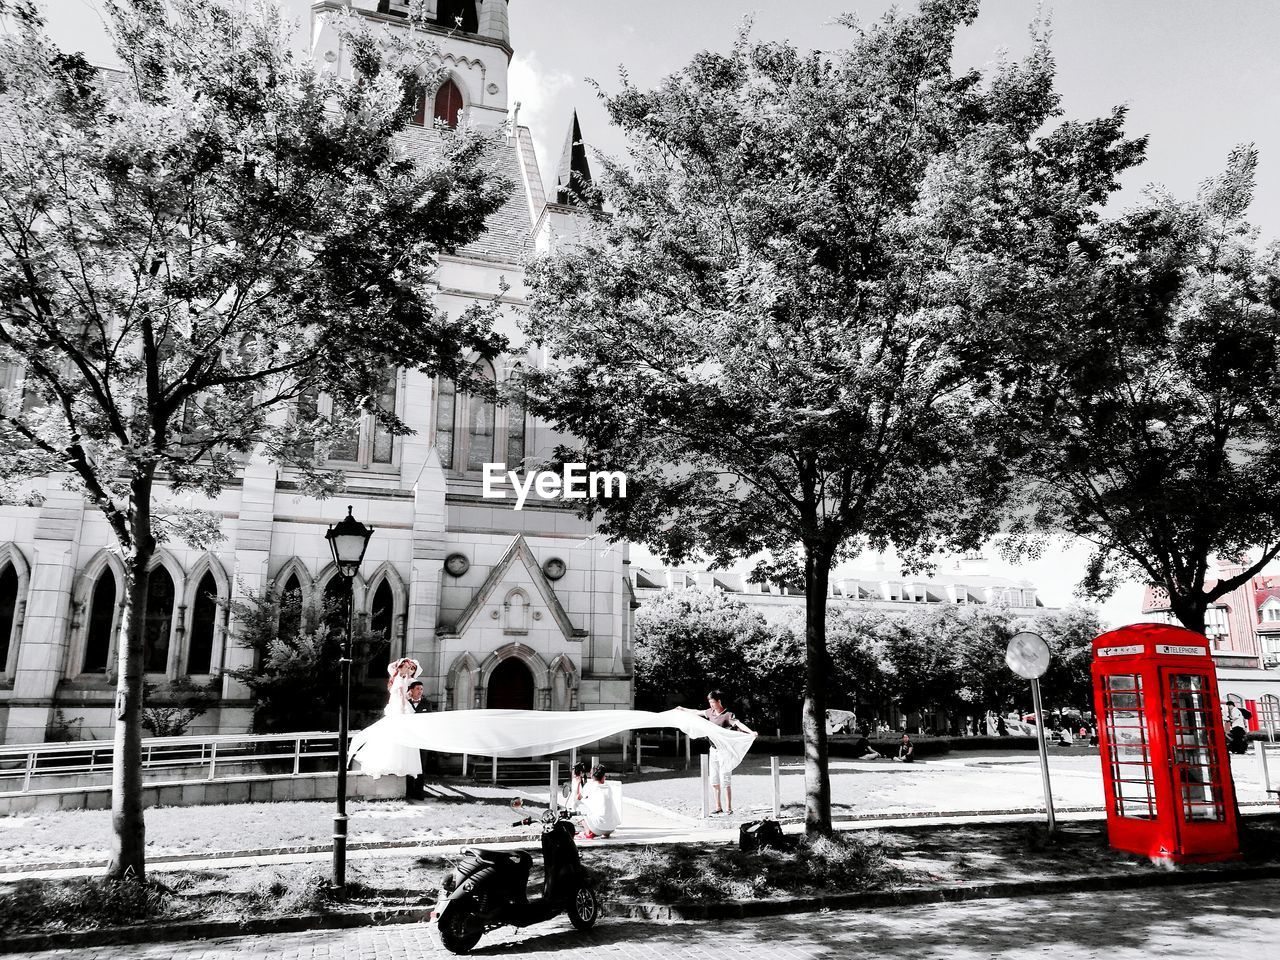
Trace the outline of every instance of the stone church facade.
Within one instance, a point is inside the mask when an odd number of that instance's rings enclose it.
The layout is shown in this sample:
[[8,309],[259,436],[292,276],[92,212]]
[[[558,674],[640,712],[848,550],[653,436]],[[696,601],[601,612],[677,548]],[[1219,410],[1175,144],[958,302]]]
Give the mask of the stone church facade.
[[[191,733],[247,731],[253,707],[246,690],[226,675],[253,658],[239,643],[227,603],[267,592],[299,598],[309,617],[343,584],[332,562],[324,532],[348,512],[375,529],[353,596],[357,618],[385,642],[355,666],[369,699],[384,689],[387,659],[407,654],[421,661],[427,697],[441,710],[499,706],[560,710],[625,709],[632,705],[631,648],[632,593],[627,582],[625,545],[610,545],[560,503],[533,498],[523,507],[481,496],[481,463],[539,459],[556,445],[551,430],[516,406],[494,406],[410,369],[389,374],[381,397],[416,433],[394,438],[368,420],[332,453],[347,476],[347,492],[327,502],[304,496],[291,470],[254,458],[213,503],[189,501],[222,512],[225,541],[202,552],[172,541],[159,551],[150,577],[147,616],[147,678],[159,703],[189,682],[216,691],[218,700],[190,729]],[[0,506],[0,743],[35,742],[50,736],[110,737],[124,572],[110,530],[98,511],[52,476],[33,483],[39,506]],[[406,151],[426,149],[438,135],[434,122],[507,129],[496,159],[514,191],[478,241],[439,262],[439,300],[454,315],[476,301],[499,297],[511,352],[483,372],[500,384],[521,365],[546,362],[536,347],[522,345],[515,316],[524,304],[523,262],[571,230],[576,213],[566,188],[574,175],[589,177],[574,121],[558,175],[559,188],[548,200],[528,129],[509,125],[507,0],[427,0],[447,74],[439,89],[425,91],[416,124],[403,134]],[[347,68],[331,19],[350,7],[391,29],[402,29],[408,4],[397,0],[318,0],[310,9],[310,50],[335,70]],[[17,387],[21,370],[3,374]]]

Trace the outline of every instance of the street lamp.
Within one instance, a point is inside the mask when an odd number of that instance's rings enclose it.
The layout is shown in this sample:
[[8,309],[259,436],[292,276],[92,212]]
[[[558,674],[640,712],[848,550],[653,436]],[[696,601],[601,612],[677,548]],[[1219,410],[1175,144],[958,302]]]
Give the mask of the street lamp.
[[355,520],[349,505],[348,516],[335,525],[330,526],[326,534],[335,564],[347,581],[347,620],[343,650],[340,660],[342,689],[339,711],[339,726],[337,798],[333,837],[333,883],[337,889],[345,888],[347,825],[346,807],[352,628],[354,600],[354,580],[374,530]]

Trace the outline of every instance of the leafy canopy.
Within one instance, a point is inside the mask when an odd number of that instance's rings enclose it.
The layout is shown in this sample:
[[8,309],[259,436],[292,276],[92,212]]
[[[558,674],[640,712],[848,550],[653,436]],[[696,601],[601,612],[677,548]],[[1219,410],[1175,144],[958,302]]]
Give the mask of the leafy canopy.
[[607,530],[645,542],[673,561],[702,550],[721,562],[762,551],[784,556],[795,543],[827,557],[868,543],[919,558],[943,543],[973,544],[989,533],[1002,468],[973,422],[1008,315],[1037,308],[1040,277],[1063,270],[1068,248],[1142,148],[1121,136],[1122,111],[1090,123],[1060,123],[1048,45],[1042,37],[1026,63],[1002,65],[991,78],[951,71],[953,33],[976,14],[976,2],[925,2],[918,17],[893,14],[869,31],[850,23],[851,44],[835,53],[804,53],[784,43],[753,42],[744,34],[729,54],[703,53],[652,92],[625,85],[604,103],[632,144],[628,163],[606,162],[600,189],[611,211],[566,249],[533,265],[530,331],[566,362],[532,379],[538,408],[581,442],[563,454],[627,470],[633,481],[626,501],[599,502]]
[[[485,138],[465,133],[428,134],[429,146],[411,156],[400,143],[418,85],[431,77],[432,48],[405,38],[383,47],[353,18],[345,30],[357,74],[346,79],[292,54],[277,7],[267,2],[234,7],[210,0],[116,0],[105,7],[122,72],[104,72],[54,47],[32,2],[5,3],[10,28],[0,37],[0,194],[0,359],[25,371],[25,396],[4,396],[0,419],[5,479],[14,481],[56,470],[74,473],[127,547],[135,536],[126,521],[132,482],[162,473],[173,488],[217,492],[250,451],[300,466],[305,484],[320,492],[341,481],[320,467],[327,442],[364,408],[395,433],[408,429],[375,400],[390,364],[454,373],[468,350],[491,356],[500,347],[482,307],[451,318],[431,300],[436,255],[473,239],[503,200],[505,185],[493,171]],[[322,390],[333,399],[323,415],[312,399]]]
[[[1223,175],[1206,182],[1191,204],[1155,191],[1136,209],[1082,237],[1075,250],[1064,306],[1072,323],[1025,324],[1011,343],[1018,347],[1010,366],[1031,365],[1040,376],[1009,392],[1010,428],[1007,432],[1030,505],[1017,535],[1037,536],[1063,530],[1096,545],[1083,587],[1094,595],[1105,596],[1124,578],[1155,584],[1167,592],[1174,613],[1185,626],[1203,632],[1206,606],[1247,580],[1280,553],[1280,281],[1280,244],[1263,249],[1245,216],[1253,193],[1257,154],[1251,146],[1234,150]],[[1211,559],[1234,560],[1252,554],[1236,575],[1215,579]]]

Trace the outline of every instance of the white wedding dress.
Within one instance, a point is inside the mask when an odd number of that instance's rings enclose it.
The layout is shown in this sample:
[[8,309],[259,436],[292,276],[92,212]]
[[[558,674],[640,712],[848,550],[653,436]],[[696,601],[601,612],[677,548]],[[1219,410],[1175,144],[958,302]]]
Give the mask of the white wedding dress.
[[[383,776],[419,776],[422,772],[420,753],[417,747],[405,746],[393,739],[382,739],[367,745],[359,751],[354,763],[359,773],[376,778]],[[384,718],[412,716],[414,710],[408,705],[407,692],[409,679],[397,674],[392,680],[388,703],[384,709]]]

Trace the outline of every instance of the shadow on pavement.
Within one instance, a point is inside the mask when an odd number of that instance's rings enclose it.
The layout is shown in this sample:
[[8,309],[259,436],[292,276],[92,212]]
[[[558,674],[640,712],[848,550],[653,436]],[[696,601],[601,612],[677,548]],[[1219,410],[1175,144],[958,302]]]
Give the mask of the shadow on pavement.
[[773,948],[791,948],[811,957],[936,957],[1044,955],[1048,947],[1069,956],[1133,952],[1161,956],[1166,948],[1179,955],[1197,939],[1229,943],[1233,952],[1243,945],[1231,942],[1234,928],[1247,926],[1247,921],[1274,919],[1280,881],[1084,894],[1052,898],[988,900],[861,912],[838,911],[763,918],[758,920],[672,923],[606,920],[586,935],[567,928],[541,934],[487,938],[472,952],[485,956],[521,956],[609,948],[609,955],[624,953],[626,944],[644,945],[646,956],[743,955],[766,944]]

